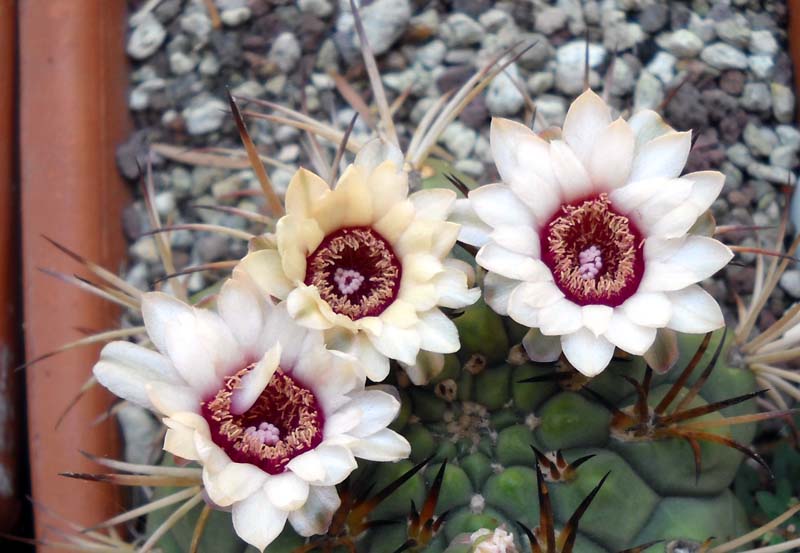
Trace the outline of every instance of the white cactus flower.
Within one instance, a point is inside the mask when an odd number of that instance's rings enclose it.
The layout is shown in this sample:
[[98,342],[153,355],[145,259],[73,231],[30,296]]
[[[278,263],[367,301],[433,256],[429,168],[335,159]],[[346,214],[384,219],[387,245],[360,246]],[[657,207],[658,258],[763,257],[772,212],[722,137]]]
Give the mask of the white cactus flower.
[[[477,262],[489,271],[484,281],[486,301],[494,310],[538,331],[556,347],[528,348],[529,353],[562,351],[571,364],[586,376],[595,376],[608,365],[616,347],[635,355],[644,354],[654,342],[657,329],[666,327],[681,332],[704,333],[725,324],[717,302],[697,284],[727,265],[733,253],[717,240],[687,232],[720,194],[725,176],[713,170],[681,175],[691,147],[690,132],[676,132],[651,111],[639,112],[628,121],[612,119],[609,107],[592,91],[585,92],[570,106],[560,138],[545,140],[526,127],[506,119],[493,119],[490,138],[493,155],[503,183],[480,187],[470,192],[469,205],[477,216],[464,225],[461,240],[480,246]],[[469,215],[468,206],[459,205],[455,212],[463,219]]]
[[492,531],[485,528],[482,528],[472,533],[469,537],[471,548],[471,553],[517,553],[518,551],[512,534],[507,531],[504,527],[498,527]]
[[407,457],[411,449],[405,438],[387,428],[401,408],[390,387],[364,390],[363,375],[355,358],[325,349],[321,333],[296,325],[283,305],[274,305],[251,282],[238,278],[226,281],[218,297],[218,313],[192,307],[162,293],[144,294],[142,308],[145,327],[158,352],[127,342],[108,343],[93,371],[98,381],[115,394],[163,415],[167,431],[163,448],[181,458],[199,463],[208,500],[216,507],[231,509],[235,531],[244,541],[262,550],[280,534],[287,520],[300,535],[307,536],[325,532],[340,501],[335,487],[357,467],[355,457],[377,461],[394,461]]
[[402,156],[385,155],[380,163],[375,162],[375,148],[371,148],[346,169],[333,190],[322,178],[302,168],[292,178],[286,193],[286,214],[278,221],[274,238],[276,248],[251,251],[234,270],[247,273],[265,294],[285,300],[290,314],[303,326],[324,331],[327,345],[360,358],[370,380],[382,381],[389,373],[389,358],[411,367],[408,374],[415,383],[425,383],[432,365],[428,360],[416,365],[420,352],[451,353],[460,349],[457,328],[439,308],[459,308],[475,303],[481,291],[468,285],[469,266],[448,257],[459,233],[459,225],[446,220],[455,201],[455,192],[443,189],[422,190],[409,195],[408,175],[402,168]]

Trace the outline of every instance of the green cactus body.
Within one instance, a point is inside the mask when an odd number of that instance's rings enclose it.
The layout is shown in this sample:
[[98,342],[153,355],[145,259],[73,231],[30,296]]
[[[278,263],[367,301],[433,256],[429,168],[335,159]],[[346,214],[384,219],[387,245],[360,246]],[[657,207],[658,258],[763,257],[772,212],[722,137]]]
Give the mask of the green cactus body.
[[[508,364],[497,348],[519,340],[519,331],[480,303],[457,320],[465,348],[448,360],[445,371],[430,386],[405,388],[403,396],[411,414],[399,428],[412,444],[412,463],[434,456],[429,466],[381,505],[372,516],[378,519],[397,518],[398,524],[371,530],[359,542],[359,550],[372,553],[391,553],[406,540],[404,521],[412,502],[419,508],[425,497],[425,491],[444,458],[449,460],[436,512],[448,514],[446,524],[424,551],[435,553],[445,550],[458,535],[503,524],[519,537],[517,520],[533,529],[539,522],[534,447],[546,452],[561,450],[568,462],[592,453],[594,457],[578,468],[573,481],[548,483],[557,526],[561,527],[606,472],[611,474],[581,521],[575,551],[580,553],[613,552],[654,540],[688,539],[700,541],[713,536],[719,539],[735,537],[748,529],[745,513],[729,488],[743,455],[721,445],[702,442],[702,471],[696,481],[693,453],[687,441],[675,439],[625,441],[611,432],[611,411],[586,390],[569,390],[554,382],[518,383],[523,379],[553,371],[553,367]],[[620,375],[640,380],[645,372],[644,360],[617,361],[587,386],[620,409],[635,403],[635,390]],[[693,407],[754,391],[754,381],[750,372],[720,364],[689,407]],[[661,399],[696,350],[702,337],[689,336],[681,339],[682,355],[677,367],[665,375],[654,376],[649,401],[652,407]],[[378,487],[412,466],[411,462],[378,466],[373,476]],[[753,440],[753,426],[720,427],[713,431],[746,444]],[[753,400],[722,410],[728,416],[754,412]],[[699,367],[704,368],[716,345],[713,340]],[[649,551],[663,551],[664,544],[656,544]],[[518,543],[519,551],[527,551],[527,544]],[[720,418],[714,412],[704,419]]]

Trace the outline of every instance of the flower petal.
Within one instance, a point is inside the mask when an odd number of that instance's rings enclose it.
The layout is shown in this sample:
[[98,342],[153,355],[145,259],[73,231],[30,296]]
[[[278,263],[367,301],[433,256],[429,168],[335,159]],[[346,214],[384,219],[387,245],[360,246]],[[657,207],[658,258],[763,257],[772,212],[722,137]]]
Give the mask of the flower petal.
[[667,295],[661,292],[649,292],[639,291],[621,305],[620,308],[624,313],[633,323],[644,326],[656,328],[665,327],[670,318],[672,309],[671,304]]
[[528,173],[524,179],[519,177],[509,183],[511,190],[529,209],[535,221],[541,226],[551,218],[561,205],[564,194],[556,178],[552,176],[552,180],[546,180],[533,173]]
[[163,449],[183,459],[196,461],[200,458],[195,446],[194,435],[195,429],[171,418],[167,417],[162,420],[167,427],[163,447]]
[[651,110],[641,110],[628,119],[628,123],[633,131],[636,139],[636,151],[639,151],[644,145],[652,140],[665,134],[675,132],[673,128],[666,124],[659,114]]
[[656,337],[653,344],[643,356],[648,365],[658,374],[663,374],[670,370],[678,360],[680,355],[677,333],[669,328],[659,328],[656,333]]
[[508,278],[527,281],[535,281],[552,280],[552,275],[549,269],[540,260],[511,251],[493,242],[489,242],[480,249],[476,257],[477,263],[489,271],[497,273]]
[[446,220],[456,201],[456,196],[455,191],[441,188],[419,190],[408,197],[414,206],[416,217],[424,219],[440,221]]
[[382,137],[378,137],[368,141],[357,153],[353,163],[363,168],[368,175],[374,171],[383,163],[387,161],[391,161],[397,171],[401,171],[404,161],[404,157],[402,152],[397,145]]
[[401,297],[399,297],[381,313],[380,318],[364,318],[364,320],[371,319],[381,323],[381,327],[376,325],[376,330],[370,333],[375,335],[383,331],[383,324],[393,325],[400,328],[409,328],[417,324],[418,318],[416,310],[412,304],[406,301]]
[[469,200],[478,217],[491,227],[511,225],[534,227],[535,221],[534,216],[525,204],[512,191],[506,184],[489,184],[473,190],[469,193]]
[[417,330],[421,337],[420,348],[424,350],[439,353],[453,353],[459,351],[460,345],[458,331],[454,323],[438,309],[432,309],[418,315],[419,319]]
[[232,333],[220,316],[213,312],[193,308],[193,317],[183,317],[167,328],[165,334],[167,354],[172,361],[176,369],[187,383],[204,394],[219,386],[220,378],[227,375],[241,363],[242,353]]
[[260,491],[260,489],[271,477],[261,469],[252,464],[229,462],[221,471],[214,473],[206,469],[203,473],[204,488],[213,502],[220,506],[228,506],[243,500]]
[[[426,311],[437,306],[439,301],[439,293],[435,284],[431,281],[426,283],[416,283],[403,289],[399,297],[413,306],[416,311]],[[381,321],[376,316],[372,318]]]
[[540,221],[545,221],[555,210],[561,201],[558,183],[553,173],[548,143],[524,125],[507,119],[493,118],[490,130],[490,143],[493,157],[501,177],[526,203]]
[[321,459],[316,449],[312,449],[290,460],[286,467],[298,476],[311,484],[320,485],[325,479],[326,471]]
[[351,165],[346,168],[333,191],[319,199],[314,208],[314,217],[325,235],[344,226],[363,226],[372,223],[373,215],[372,202],[368,200],[372,196],[367,184],[365,170],[355,165]]
[[610,190],[618,188],[626,183],[632,166],[633,160],[635,140],[633,132],[627,122],[620,118],[601,131],[599,136],[595,143],[589,159],[588,166],[594,189]]
[[454,204],[449,220],[460,225],[459,240],[467,244],[479,247],[485,244],[491,231],[491,227],[485,224],[475,212],[473,207],[469,199],[457,199]]
[[293,176],[287,188],[285,197],[286,211],[289,214],[296,215],[302,217],[310,217],[317,203],[326,195],[331,192],[328,185],[323,179],[312,172],[301,167]]
[[199,412],[201,401],[201,397],[195,388],[188,386],[171,384],[164,382],[148,382],[145,386],[146,393],[151,403],[157,411],[165,415],[170,416],[176,413],[185,412]]
[[586,169],[580,160],[566,143],[560,140],[550,141],[550,153],[555,176],[558,181],[562,191],[564,201],[569,202],[587,196],[593,191],[592,182]]
[[444,231],[448,234],[447,238],[450,242],[444,246],[445,250],[445,255],[451,249],[457,238],[459,229],[457,224],[449,223],[451,228],[447,229],[443,229],[443,224],[432,221],[416,220],[406,228],[406,229],[393,245],[395,253],[402,257],[413,254],[432,253],[433,245],[436,233]]
[[263,330],[266,313],[272,306],[267,307],[266,297],[258,291],[249,278],[241,277],[228,279],[222,287],[217,299],[217,305],[220,315],[231,330],[243,350],[260,354],[259,339]]
[[377,231],[382,237],[392,244],[397,241],[413,221],[415,212],[413,204],[408,200],[396,204],[388,210],[386,214],[375,222],[372,226],[373,230]]
[[444,271],[436,276],[432,281],[438,294],[438,306],[457,309],[471,305],[477,301],[480,296],[480,289],[476,287],[470,288],[470,274],[474,278],[474,270],[470,265],[460,260],[450,258],[443,261]]
[[402,264],[403,273],[401,279],[401,295],[402,289],[405,285],[414,285],[410,283],[424,283],[428,282],[444,270],[441,260],[436,256],[426,253],[416,253],[403,257]]
[[351,449],[354,455],[365,460],[383,462],[392,462],[406,458],[410,455],[411,449],[409,442],[402,436],[387,428],[362,439],[351,445]]
[[382,381],[388,376],[390,368],[388,358],[374,347],[367,336],[363,333],[353,334],[347,331],[339,333],[326,333],[328,340],[328,347],[354,356],[358,361],[364,372],[369,379],[376,382]]
[[234,274],[241,271],[247,274],[258,287],[262,291],[267,295],[282,299],[287,297],[293,288],[293,284],[284,273],[279,252],[275,249],[265,249],[251,252],[242,259],[234,270]]
[[265,492],[261,490],[244,500],[234,504],[232,510],[232,519],[235,531],[240,538],[260,551],[262,551],[277,538],[284,528],[288,515],[287,511],[279,509],[270,502]]
[[688,174],[682,178],[693,183],[690,200],[697,209],[700,214],[709,209],[715,200],[719,197],[725,182],[725,175],[717,171],[701,171]]
[[638,224],[646,236],[673,237],[681,236],[693,224],[700,212],[689,200],[693,184],[685,179],[670,179],[654,178],[631,183],[611,192],[610,197],[613,206],[629,216]]
[[334,486],[311,486],[309,492],[308,499],[304,505],[299,509],[289,513],[289,521],[298,534],[306,537],[318,534],[323,534],[328,528],[334,514],[341,504],[339,495]]
[[354,406],[348,401],[342,408],[326,417],[324,425],[324,436],[334,436],[347,433],[360,424],[364,413],[356,406]]
[[377,389],[367,389],[363,391],[349,394],[352,400],[348,405],[348,409],[353,408],[358,409],[361,414],[359,423],[347,433],[358,438],[363,438],[373,434],[388,426],[396,417],[400,409],[400,402],[392,395]]
[[526,226],[519,226],[503,225],[495,228],[490,236],[491,240],[503,247],[509,250],[520,254],[538,258],[540,257],[540,243],[539,236],[533,228]]
[[412,383],[418,386],[425,385],[433,378],[440,374],[444,367],[445,362],[445,358],[443,354],[420,350],[414,364],[406,364],[400,363]]
[[716,240],[702,236],[689,235],[682,239],[665,240],[652,238],[645,241],[645,272],[639,289],[646,291],[670,291],[679,290],[709,277],[725,266],[729,262],[733,255],[729,248]]
[[317,484],[325,486],[336,485],[345,480],[353,470],[357,469],[357,463],[350,450],[345,447],[333,445],[329,446],[322,444],[314,450],[319,455],[321,463],[325,471],[325,479]]
[[374,347],[382,354],[391,359],[395,359],[404,363],[413,364],[420,349],[421,341],[420,335],[416,328],[401,328],[386,324],[380,336],[375,336],[369,335],[369,338]]
[[610,109],[600,96],[589,89],[584,92],[570,105],[563,124],[562,135],[565,141],[575,153],[580,160],[588,167],[595,146],[600,143],[600,139],[604,130],[611,124],[611,116]]
[[242,377],[238,388],[233,391],[231,399],[231,413],[235,415],[241,415],[251,408],[258,399],[267,386],[275,372],[279,367],[281,355],[281,346],[277,342],[272,348],[265,353],[261,360],[258,361],[253,368]]
[[276,230],[276,238],[278,250],[284,275],[291,281],[300,281],[305,278],[307,257],[316,250],[324,238],[324,234],[319,225],[314,219],[302,218],[291,215],[286,215],[277,221]]
[[[232,462],[225,452],[211,440],[210,433],[202,433],[198,431],[194,433],[195,447],[203,467],[204,479],[221,472]],[[175,418],[182,416],[182,414],[178,414]],[[223,495],[221,492],[217,495]],[[210,485],[213,485],[213,481]]]
[[647,232],[649,236],[668,238],[678,238],[683,236],[690,230],[697,220],[700,214],[695,206],[689,202],[674,209],[653,224],[648,225]]
[[191,306],[173,297],[161,292],[151,292],[143,295],[142,302],[142,316],[150,339],[159,351],[166,354],[167,350],[166,343],[166,330],[176,324],[180,325],[183,321],[193,318],[194,314]]
[[602,305],[586,305],[581,307],[583,325],[591,331],[597,336],[601,335],[606,331],[614,313],[614,309],[608,306]]
[[616,346],[625,351],[634,355],[642,355],[648,350],[655,340],[657,330],[655,328],[638,325],[632,322],[624,313],[619,310],[615,310],[605,335],[606,339]]
[[405,200],[408,195],[408,174],[402,170],[402,161],[398,164],[391,160],[385,160],[367,174],[369,174],[367,185],[370,191],[369,197],[372,202],[372,220],[377,220],[387,213],[394,205]]
[[634,182],[650,178],[677,178],[681,173],[686,163],[691,146],[691,132],[671,132],[658,137],[644,144],[638,152],[633,162],[629,182]]
[[715,299],[698,285],[691,285],[684,289],[667,293],[672,304],[672,315],[667,327],[680,332],[691,333],[705,333],[719,328],[724,325],[724,319],[720,308]]
[[510,279],[493,272],[488,272],[484,278],[484,298],[486,303],[497,313],[504,316],[508,314],[509,299],[515,288],[521,284],[521,281]]
[[564,355],[577,370],[587,377],[593,377],[602,372],[609,364],[613,356],[615,348],[613,344],[603,337],[597,337],[587,329],[583,328],[575,332],[561,337],[561,343]]
[[323,312],[323,305],[324,301],[319,297],[319,293],[315,287],[301,285],[292,290],[286,299],[286,305],[288,313],[301,325],[312,329],[321,330],[330,328],[334,325],[330,320]]
[[[511,293],[508,303],[508,315],[517,322],[531,328],[539,327],[547,323],[554,330],[563,328],[572,315],[577,315],[575,330],[581,323],[581,317],[580,308],[571,302],[567,302],[571,306],[565,306],[565,311],[557,316],[562,318],[544,321],[543,309],[548,308],[556,304],[562,303],[563,294],[553,282],[528,282],[520,284]],[[563,332],[554,332],[558,335]]]
[[263,489],[271,503],[281,510],[290,511],[294,511],[301,508],[308,498],[310,487],[307,482],[290,471],[277,475],[270,475],[264,483]]
[[544,336],[538,329],[532,328],[524,336],[522,342],[523,348],[531,360],[538,362],[556,362],[562,353],[560,336]]
[[583,321],[581,307],[565,298],[562,298],[540,309],[540,315],[539,328],[544,335],[561,335],[575,332],[582,327]]
[[166,357],[160,354],[129,342],[115,341],[106,345],[101,352],[100,359],[93,368],[93,372],[99,383],[108,389],[117,396],[149,409],[154,409],[146,391],[146,383],[151,382],[159,382],[163,381],[175,384],[182,384],[183,380]]

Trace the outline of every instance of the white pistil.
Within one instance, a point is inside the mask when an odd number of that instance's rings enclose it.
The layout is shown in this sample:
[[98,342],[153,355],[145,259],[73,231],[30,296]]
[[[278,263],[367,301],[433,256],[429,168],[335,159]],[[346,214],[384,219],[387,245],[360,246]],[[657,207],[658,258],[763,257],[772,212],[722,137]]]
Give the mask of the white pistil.
[[280,432],[277,427],[267,422],[261,422],[257,428],[254,426],[247,427],[244,432],[244,439],[252,444],[250,445],[258,446],[262,445],[273,446],[280,440]]
[[365,278],[360,272],[352,269],[347,269],[337,268],[333,277],[338,287],[340,294],[349,295],[357,291],[364,282]]
[[585,280],[594,279],[598,274],[603,265],[601,251],[597,246],[593,245],[579,253],[579,260],[580,264],[579,271],[580,276]]

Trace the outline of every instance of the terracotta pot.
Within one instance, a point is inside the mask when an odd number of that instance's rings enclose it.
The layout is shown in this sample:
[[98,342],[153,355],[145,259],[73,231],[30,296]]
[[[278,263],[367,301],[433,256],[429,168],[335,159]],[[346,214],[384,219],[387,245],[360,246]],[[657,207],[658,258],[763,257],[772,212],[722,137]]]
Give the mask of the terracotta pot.
[[[84,270],[44,241],[44,234],[108,268],[117,269],[125,255],[120,210],[128,195],[115,166],[115,148],[129,132],[126,101],[127,65],[124,53],[126,2],[119,0],[31,0],[19,3],[19,138],[22,216],[22,240],[26,355],[29,360],[81,336],[76,328],[109,329],[118,325],[118,312],[106,303],[38,271],[44,267],[70,274]],[[98,472],[98,467],[84,459],[79,450],[116,457],[120,440],[114,422],[92,427],[92,422],[108,408],[113,398],[98,387],[85,396],[56,430],[56,421],[90,376],[99,349],[85,348],[52,358],[27,370],[27,405],[32,489],[34,501],[75,522],[91,526],[120,511],[118,491],[110,486],[72,480],[57,475],[64,471]],[[46,525],[54,520],[35,512],[37,537],[44,538]],[[48,546],[39,551],[57,551]]]
[[789,27],[788,32],[790,53],[794,72],[794,88],[796,103],[795,115],[798,122],[800,122],[800,0],[788,0],[787,4],[789,12]]
[[0,483],[0,532],[12,530],[18,522],[22,497],[19,474],[22,464],[19,460],[21,440],[19,425],[24,418],[20,416],[19,375],[13,370],[19,362],[19,347],[20,330],[17,318],[18,263],[16,246],[17,226],[16,198],[17,188],[14,184],[15,158],[14,152],[15,122],[14,118],[15,76],[15,40],[16,23],[15,0],[0,0],[0,259],[5,260],[0,266]]

